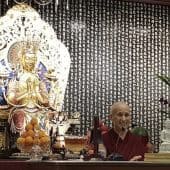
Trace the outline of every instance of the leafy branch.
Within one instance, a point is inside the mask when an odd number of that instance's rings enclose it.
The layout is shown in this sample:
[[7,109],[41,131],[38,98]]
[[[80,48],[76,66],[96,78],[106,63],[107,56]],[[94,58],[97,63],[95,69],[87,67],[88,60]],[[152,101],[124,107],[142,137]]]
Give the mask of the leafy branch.
[[157,75],[160,80],[161,80],[169,86],[170,86],[170,77],[169,77],[165,75]]

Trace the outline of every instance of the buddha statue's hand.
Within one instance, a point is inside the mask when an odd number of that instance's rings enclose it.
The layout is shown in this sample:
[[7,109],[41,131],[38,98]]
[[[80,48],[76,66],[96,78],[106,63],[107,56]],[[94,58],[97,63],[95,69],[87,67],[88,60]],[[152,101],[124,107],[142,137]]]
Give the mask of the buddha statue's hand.
[[37,98],[40,103],[46,106],[48,106],[48,94],[45,84],[43,82],[39,82],[39,84],[34,84],[34,87]]
[[41,82],[40,82],[39,86],[39,90],[43,92],[43,91],[47,93],[47,89],[45,85],[45,83]]
[[33,90],[33,83],[31,79],[32,78],[28,78],[26,81],[27,85],[27,89],[28,93],[31,93]]

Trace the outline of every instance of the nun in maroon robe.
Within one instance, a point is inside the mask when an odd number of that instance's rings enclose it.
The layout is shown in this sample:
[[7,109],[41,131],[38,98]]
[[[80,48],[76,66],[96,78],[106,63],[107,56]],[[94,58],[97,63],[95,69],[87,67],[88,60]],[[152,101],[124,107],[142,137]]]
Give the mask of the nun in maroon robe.
[[128,131],[127,132],[123,140],[116,132],[115,132],[113,128],[107,132],[103,134],[103,143],[106,148],[107,156],[114,154],[117,154],[122,155],[124,161],[134,160],[132,159],[136,157],[138,158],[137,160],[139,161],[144,160],[144,155],[147,151],[146,145],[142,142],[142,137],[131,133],[132,132]]
[[128,130],[131,123],[131,118],[130,107],[124,102],[115,102],[111,107],[111,111],[110,118],[112,121],[112,128],[108,131],[103,134],[103,143],[106,149],[107,155],[107,156],[112,155],[118,155],[122,157],[122,160],[129,161],[127,160],[133,161],[144,160],[144,153],[148,151],[147,150],[146,143],[142,142],[142,137],[137,135],[133,134]]

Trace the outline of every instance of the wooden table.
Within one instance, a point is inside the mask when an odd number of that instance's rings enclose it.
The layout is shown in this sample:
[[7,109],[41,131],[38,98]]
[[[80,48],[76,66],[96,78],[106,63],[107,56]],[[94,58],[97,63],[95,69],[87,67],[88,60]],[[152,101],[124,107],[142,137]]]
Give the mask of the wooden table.
[[170,163],[154,163],[136,162],[138,161],[132,162],[127,162],[103,161],[83,161],[77,160],[71,161],[32,161],[12,160],[0,160],[0,170],[169,170],[170,168]]

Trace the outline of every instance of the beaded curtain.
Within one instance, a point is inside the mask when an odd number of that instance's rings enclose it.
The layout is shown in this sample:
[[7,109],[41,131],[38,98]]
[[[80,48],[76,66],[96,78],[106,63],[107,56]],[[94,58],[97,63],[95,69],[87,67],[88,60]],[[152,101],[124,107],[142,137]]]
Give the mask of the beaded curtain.
[[[158,151],[160,142],[160,132],[163,127],[163,122],[167,116],[160,113],[161,108],[168,110],[160,105],[159,99],[163,96],[168,98],[168,87],[157,78],[157,74],[164,74],[168,75],[169,71],[169,43],[169,34],[168,29],[169,25],[168,16],[168,6],[155,5],[131,2],[126,2],[118,0],[63,0],[58,1],[58,6],[53,0],[51,4],[44,6],[39,6],[32,1],[31,4],[40,14],[45,21],[52,25],[59,39],[68,47],[71,57],[71,65],[68,83],[65,95],[63,110],[70,114],[74,112],[80,112],[81,116],[81,122],[80,135],[86,134],[87,130],[92,126],[93,115],[97,115],[107,123],[110,127],[111,123],[108,118],[111,104],[116,101],[124,100],[132,107],[132,123],[146,128],[151,138],[151,142],[155,144],[155,150]],[[0,5],[0,12],[3,16],[9,7],[15,4],[12,0],[9,1],[8,7],[4,0]]]

